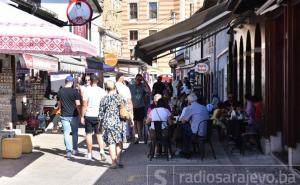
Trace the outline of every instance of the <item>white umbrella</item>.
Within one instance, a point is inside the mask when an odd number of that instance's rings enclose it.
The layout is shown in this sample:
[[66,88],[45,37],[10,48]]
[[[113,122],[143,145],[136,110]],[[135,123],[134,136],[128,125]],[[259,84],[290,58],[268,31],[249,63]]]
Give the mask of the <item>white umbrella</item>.
[[36,17],[18,9],[2,2],[0,2],[0,53],[34,53],[49,54],[68,55],[91,56],[97,56],[97,52],[96,48],[92,43],[85,39],[56,26]]

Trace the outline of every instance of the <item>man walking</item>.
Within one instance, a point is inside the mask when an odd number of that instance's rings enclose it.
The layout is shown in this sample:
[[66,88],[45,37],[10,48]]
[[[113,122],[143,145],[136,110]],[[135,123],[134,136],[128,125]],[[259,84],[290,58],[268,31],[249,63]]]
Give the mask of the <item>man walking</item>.
[[84,95],[84,94],[88,88],[89,87],[91,86],[91,78],[88,74],[87,76],[86,74],[85,79],[84,85],[81,85],[80,88],[80,94],[82,98]]
[[[64,141],[66,148],[67,158],[70,158],[72,153],[74,155],[78,154],[78,131],[79,121],[80,105],[81,107],[80,100],[80,96],[78,90],[77,90],[72,87],[73,85],[74,79],[72,76],[68,76],[65,80],[65,87],[61,88],[58,93],[57,97],[59,105],[61,108],[61,122],[63,126],[64,137]],[[72,132],[72,136],[73,146],[69,139],[70,135],[70,132]]]
[[134,130],[135,144],[138,144],[139,142],[139,137],[141,134],[141,130],[143,122],[144,119],[146,115],[145,104],[145,99],[147,99],[146,97],[151,95],[151,90],[148,84],[145,80],[141,74],[137,74],[135,79],[135,83],[130,85],[130,90],[132,97],[133,108],[134,118]]
[[156,82],[153,84],[152,93],[153,96],[157,94],[159,94],[163,96],[164,94],[165,89],[166,91],[166,87],[165,85],[162,81],[162,76],[160,76],[157,78],[157,82]]
[[91,160],[92,158],[92,150],[93,142],[92,137],[93,133],[95,133],[99,147],[101,160],[105,160],[106,159],[104,151],[104,144],[102,136],[102,127],[101,123],[98,122],[99,108],[101,99],[106,95],[106,92],[101,88],[97,85],[99,81],[98,77],[95,75],[90,76],[91,82],[91,86],[86,87],[85,92],[83,96],[83,103],[82,112],[81,123],[85,125],[86,138],[87,150],[87,159]]

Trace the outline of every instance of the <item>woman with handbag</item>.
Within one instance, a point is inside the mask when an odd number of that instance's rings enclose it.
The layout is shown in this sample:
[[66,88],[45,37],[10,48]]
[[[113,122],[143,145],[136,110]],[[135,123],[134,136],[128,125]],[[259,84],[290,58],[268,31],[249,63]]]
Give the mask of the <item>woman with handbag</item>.
[[123,142],[126,142],[126,119],[130,119],[128,112],[128,110],[124,110],[125,101],[122,96],[116,93],[115,83],[110,80],[106,82],[106,89],[108,93],[100,102],[99,117],[100,122],[103,124],[103,130],[104,128],[103,137],[104,141],[109,147],[109,151],[112,162],[111,168],[114,169],[123,167],[123,164],[120,163],[120,159],[123,146]]
[[[152,109],[148,116],[147,123],[150,123],[149,132],[150,138],[152,142],[156,140],[157,140],[157,133],[156,128],[157,130],[155,123],[160,122],[160,126],[159,130],[161,131],[161,139],[165,142],[167,142],[167,145],[170,145],[168,131],[169,124],[172,116],[171,117],[171,112],[166,108],[165,107],[165,102],[162,98],[158,100],[156,108]],[[173,151],[168,151],[169,156],[167,157],[171,158],[171,152]],[[156,156],[160,154],[160,151],[156,151]],[[159,147],[158,150],[160,150]],[[170,146],[169,149],[171,148]]]

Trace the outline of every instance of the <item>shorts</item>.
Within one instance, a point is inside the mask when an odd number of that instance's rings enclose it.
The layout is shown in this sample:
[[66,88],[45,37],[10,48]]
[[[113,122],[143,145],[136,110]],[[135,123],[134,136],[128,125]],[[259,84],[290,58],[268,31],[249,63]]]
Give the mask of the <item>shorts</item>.
[[143,121],[145,117],[145,112],[146,114],[145,109],[145,107],[142,107],[138,108],[134,108],[133,110],[134,116],[134,120],[137,121],[141,121],[142,122]]
[[93,133],[98,134],[102,134],[103,132],[103,128],[102,124],[99,123],[98,117],[85,117],[85,130],[86,134],[91,134]]

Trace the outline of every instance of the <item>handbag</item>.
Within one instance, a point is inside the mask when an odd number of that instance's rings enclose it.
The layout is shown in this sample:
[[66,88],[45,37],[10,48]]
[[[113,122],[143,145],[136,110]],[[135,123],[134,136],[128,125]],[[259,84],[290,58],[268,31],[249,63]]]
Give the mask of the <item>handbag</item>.
[[124,104],[125,103],[121,103],[119,106],[120,119],[125,120],[130,120],[130,114],[127,110]]

